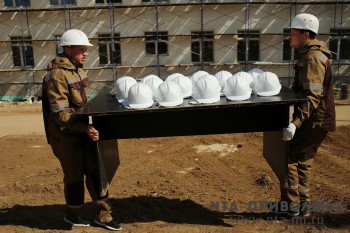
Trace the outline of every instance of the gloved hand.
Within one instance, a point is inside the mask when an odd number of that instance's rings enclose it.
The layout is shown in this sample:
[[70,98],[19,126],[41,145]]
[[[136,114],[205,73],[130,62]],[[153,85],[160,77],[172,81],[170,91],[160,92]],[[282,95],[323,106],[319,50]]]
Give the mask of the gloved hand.
[[294,136],[296,130],[296,126],[292,123],[289,123],[288,127],[283,129],[283,135],[282,140],[286,141],[290,141]]

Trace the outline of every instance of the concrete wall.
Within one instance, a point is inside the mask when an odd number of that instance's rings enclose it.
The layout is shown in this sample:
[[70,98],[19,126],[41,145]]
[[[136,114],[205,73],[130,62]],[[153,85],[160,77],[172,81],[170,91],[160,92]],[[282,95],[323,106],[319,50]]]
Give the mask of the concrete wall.
[[[83,30],[88,36],[94,47],[89,48],[89,56],[85,66],[91,80],[96,81],[112,82],[115,78],[127,75],[140,79],[149,74],[157,74],[157,56],[145,54],[144,32],[156,31],[156,18],[154,5],[136,0],[125,1],[121,4],[115,4],[113,9],[114,21],[111,27],[110,23],[110,11],[107,4],[95,4],[95,0],[77,0],[77,6],[72,6],[69,12],[62,10],[62,6],[49,6],[49,1],[40,1],[32,0],[28,11],[14,7],[4,7],[4,3],[0,0],[0,26],[1,30],[0,39],[0,96],[22,93],[24,89],[10,87],[16,83],[26,84],[33,82],[40,83],[46,66],[50,60],[54,58],[57,43],[54,36],[63,34],[65,28],[70,27]],[[350,28],[350,4],[341,5],[317,4],[264,4],[266,3],[245,5],[245,0],[240,4],[225,4],[205,5],[203,9],[203,30],[214,32],[214,61],[210,64],[205,64],[204,69],[213,74],[224,69],[233,73],[257,67],[276,73],[284,84],[288,85],[293,74],[293,61],[282,61],[283,40],[282,30],[289,27],[291,17],[298,13],[305,12],[315,14],[320,20],[319,39],[324,40],[328,45],[330,28],[337,27]],[[170,3],[187,4],[174,6],[159,3],[159,31],[168,31],[168,54],[159,56],[160,74],[161,78],[166,78],[170,73],[178,72],[189,76],[196,71],[201,69],[200,64],[191,64],[191,31],[201,31],[201,16],[200,5],[190,5],[191,1],[197,4],[201,1],[170,0]],[[256,51],[260,56],[260,63],[251,62],[246,64],[237,62],[237,31],[247,29],[260,30],[260,50]],[[109,34],[112,27],[116,33],[120,34],[121,54],[121,66],[113,67],[99,64],[98,43],[98,34]],[[26,68],[13,66],[10,36],[26,36],[31,34],[33,42],[35,67]],[[335,61],[333,66],[334,74],[340,82],[348,82],[350,75],[350,61]],[[30,85],[26,90],[32,95],[37,90]],[[217,3],[239,2],[240,1],[217,1]],[[97,85],[93,88],[96,92],[101,86]],[[313,1],[297,1],[300,3]],[[86,7],[86,9],[77,9],[81,7]],[[126,1],[129,7],[125,7]]]

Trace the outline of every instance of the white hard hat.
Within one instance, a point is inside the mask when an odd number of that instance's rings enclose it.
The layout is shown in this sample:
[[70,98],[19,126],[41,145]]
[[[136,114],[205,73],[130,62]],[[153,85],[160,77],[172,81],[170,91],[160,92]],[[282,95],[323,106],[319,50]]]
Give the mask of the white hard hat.
[[227,80],[231,77],[232,77],[232,74],[230,72],[223,70],[224,71],[220,71],[215,74],[215,76],[217,79],[221,87],[221,92],[223,92],[224,87]]
[[141,82],[146,83],[146,82],[148,79],[159,78],[157,75],[150,74],[152,75],[148,75],[143,78],[142,78]]
[[164,80],[167,81],[173,81],[176,77],[183,76],[181,73],[175,73],[170,75]]
[[179,105],[183,103],[183,95],[181,89],[181,88],[177,83],[170,81],[166,81],[159,85],[155,95],[156,95],[156,99],[158,103],[162,106],[169,107],[171,107]]
[[238,72],[232,76],[238,76],[243,78],[241,79],[244,79],[248,84],[251,89],[253,86],[254,81],[252,75],[247,72],[241,71],[239,72]]
[[148,75],[150,76],[146,76],[141,82],[142,82],[146,84],[151,87],[153,93],[153,97],[154,101],[156,99],[155,97],[155,93],[159,85],[164,82],[164,81],[157,76],[155,75]]
[[64,46],[73,46],[77,45],[88,46],[94,46],[89,42],[88,38],[85,33],[77,29],[69,29],[71,30],[67,30],[62,36],[60,40],[59,46],[63,47]]
[[154,104],[153,97],[153,93],[150,87],[146,84],[139,82],[130,87],[128,94],[128,96],[127,101],[130,107],[135,109],[146,108],[150,107]]
[[217,80],[214,76],[208,74],[198,78],[196,82],[193,85],[192,97],[200,103],[214,103],[219,101],[220,99],[220,92],[221,88]]
[[182,75],[175,76],[175,77],[170,79],[168,78],[167,77],[166,82],[174,82],[178,84],[181,88],[181,90],[183,94],[183,98],[186,98],[191,96],[192,94],[192,84],[191,80],[187,77],[181,74]]
[[264,72],[265,71],[259,68],[254,68],[252,69],[251,69],[247,72],[254,78],[255,78],[259,76],[260,74]]
[[260,74],[256,80],[255,85],[255,90],[258,95],[263,96],[273,96],[279,94],[280,91],[282,86],[281,85],[277,76],[277,75],[271,72],[265,72],[261,74]]
[[319,25],[319,21],[316,16],[312,15],[313,14],[302,13],[297,15],[296,15],[294,19],[292,21],[290,29],[300,29],[309,30],[317,34],[318,34]]
[[202,75],[206,75],[209,73],[205,71],[198,71],[193,74],[192,75],[190,78],[190,80],[193,82],[191,83],[195,83],[199,77],[204,76]]
[[258,68],[254,68],[248,71],[248,73],[252,76],[253,80],[251,87],[254,90],[255,89],[254,84],[255,83],[257,78],[260,74],[264,72],[262,69]]
[[226,97],[230,100],[246,100],[250,98],[251,96],[252,90],[249,85],[249,83],[244,75],[238,75],[236,74],[228,79],[226,82],[223,92]]
[[114,92],[118,101],[119,102],[123,102],[128,96],[128,92],[131,86],[138,82],[133,78],[128,76],[124,76],[124,77],[119,78],[115,81],[114,86]]

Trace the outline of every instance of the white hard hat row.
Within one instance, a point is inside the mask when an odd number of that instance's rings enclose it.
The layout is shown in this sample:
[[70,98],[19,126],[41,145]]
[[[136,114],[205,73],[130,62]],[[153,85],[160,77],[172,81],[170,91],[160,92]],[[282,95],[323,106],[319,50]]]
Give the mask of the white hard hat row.
[[254,68],[248,72],[239,72],[234,75],[227,71],[220,71],[213,76],[204,71],[199,71],[195,73],[189,78],[179,73],[175,73],[167,77],[164,81],[155,75],[149,75],[142,79],[141,82],[137,82],[134,78],[127,76],[120,78],[115,81],[114,92],[119,102],[127,102],[130,107],[135,109],[151,107],[156,100],[161,106],[170,107],[182,104],[183,99],[192,96],[198,103],[214,103],[219,101],[222,92],[229,100],[246,100],[250,98],[253,90],[260,96],[271,96],[276,95],[280,92],[281,86],[278,77],[273,73]]

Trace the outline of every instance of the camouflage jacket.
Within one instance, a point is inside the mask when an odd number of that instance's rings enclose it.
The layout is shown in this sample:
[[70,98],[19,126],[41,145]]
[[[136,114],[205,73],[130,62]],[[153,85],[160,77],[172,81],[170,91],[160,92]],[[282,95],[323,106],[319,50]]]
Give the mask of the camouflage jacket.
[[48,65],[46,74],[43,80],[43,91],[42,95],[43,99],[42,103],[43,107],[43,115],[45,126],[46,135],[49,143],[50,143],[50,138],[54,133],[73,134],[86,133],[88,122],[88,118],[79,118],[73,117],[74,112],[79,108],[85,106],[88,101],[88,98],[85,89],[89,83],[89,79],[83,69],[72,63],[71,60],[63,56],[59,56],[52,60]]
[[295,68],[295,76],[293,86],[293,90],[297,92],[302,93],[307,97],[307,103],[295,106],[292,123],[298,128],[303,124],[308,124],[312,127],[321,127],[328,131],[335,131],[335,112],[333,88],[332,69],[330,59],[331,59],[331,55],[324,42],[315,39],[298,49],[299,58]]

